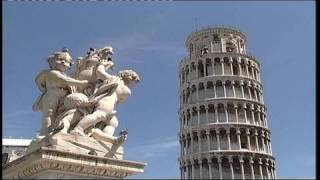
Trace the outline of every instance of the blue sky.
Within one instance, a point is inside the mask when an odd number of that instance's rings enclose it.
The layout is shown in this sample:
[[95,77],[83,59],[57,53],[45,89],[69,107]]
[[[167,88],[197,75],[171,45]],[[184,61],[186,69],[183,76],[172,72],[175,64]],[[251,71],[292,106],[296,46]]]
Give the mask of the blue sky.
[[40,127],[41,113],[32,111],[31,107],[39,92],[34,82],[35,77],[39,71],[48,67],[46,57],[51,53],[65,47],[69,48],[73,57],[84,56],[89,47],[99,48],[108,45],[114,46],[116,68],[112,73],[128,68],[136,70],[141,76],[142,82],[134,87],[132,96],[117,108],[120,123],[117,132],[125,128],[129,128],[129,137],[125,146],[126,159],[147,162],[146,172],[131,178],[179,178],[178,158],[180,150],[177,136],[178,128],[178,80],[177,67],[180,60],[187,54],[184,44],[186,37],[197,28],[215,24],[230,25],[239,28],[247,35],[248,43],[247,50],[261,61],[261,76],[269,126],[272,132],[271,139],[274,156],[276,157],[277,174],[279,178],[315,178],[315,15],[314,2],[237,2],[233,1],[223,2],[202,2],[90,2],[3,2],[3,136],[32,138]]

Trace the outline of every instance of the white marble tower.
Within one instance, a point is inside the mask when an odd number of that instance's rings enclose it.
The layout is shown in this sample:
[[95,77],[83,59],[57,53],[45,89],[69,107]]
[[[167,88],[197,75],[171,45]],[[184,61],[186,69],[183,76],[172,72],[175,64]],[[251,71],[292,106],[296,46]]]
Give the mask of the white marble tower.
[[241,179],[276,179],[275,163],[275,159],[272,154],[272,150],[270,138],[271,133],[267,123],[266,112],[266,108],[263,100],[262,89],[262,85],[260,77],[260,64],[256,58],[247,54],[246,47],[246,36],[240,31],[231,27],[218,26],[204,28],[189,35],[185,43],[189,54],[180,63],[178,68],[180,89],[179,87],[180,105],[179,114],[180,130],[179,134],[181,149],[180,163],[181,179]]

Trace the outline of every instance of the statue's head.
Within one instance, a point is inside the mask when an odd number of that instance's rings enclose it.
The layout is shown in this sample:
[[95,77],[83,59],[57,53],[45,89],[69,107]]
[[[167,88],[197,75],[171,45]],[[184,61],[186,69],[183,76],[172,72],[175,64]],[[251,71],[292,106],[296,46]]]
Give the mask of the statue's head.
[[126,85],[130,86],[135,84],[139,82],[140,81],[140,77],[139,76],[135,71],[131,70],[121,70],[123,71],[119,71],[118,76],[123,80]]
[[68,50],[69,49],[64,49],[60,52],[56,52],[49,56],[48,58],[48,62],[51,69],[55,69],[59,70],[64,71],[71,67],[72,63],[72,58],[69,53]]
[[107,46],[105,47],[104,47],[99,50],[99,54],[100,58],[108,61],[112,61],[113,49],[111,46]]
[[91,47],[87,53],[87,57],[86,58],[87,60],[100,62],[103,61],[112,61],[113,49],[111,46],[107,46],[102,48],[97,50],[97,49],[92,48]]

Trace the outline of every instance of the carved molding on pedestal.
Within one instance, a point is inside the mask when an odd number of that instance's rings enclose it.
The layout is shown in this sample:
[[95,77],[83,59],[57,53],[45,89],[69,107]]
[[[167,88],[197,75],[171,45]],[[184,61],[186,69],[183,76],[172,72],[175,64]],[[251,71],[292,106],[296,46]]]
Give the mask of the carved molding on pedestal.
[[73,174],[79,176],[97,178],[113,177],[116,178],[123,178],[130,175],[143,172],[146,164],[138,162],[122,160],[118,160],[109,158],[89,155],[78,154],[56,150],[48,148],[41,148],[18,159],[7,164],[3,168],[4,178],[15,179],[28,178],[32,178],[45,171],[55,171],[58,176],[58,174],[67,175],[65,174],[71,175]]

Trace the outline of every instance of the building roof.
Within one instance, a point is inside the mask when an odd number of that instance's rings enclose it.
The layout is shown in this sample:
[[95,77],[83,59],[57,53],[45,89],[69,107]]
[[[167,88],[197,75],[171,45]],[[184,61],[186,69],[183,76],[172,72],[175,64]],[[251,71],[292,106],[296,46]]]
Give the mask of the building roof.
[[5,146],[29,146],[32,140],[33,139],[9,139],[6,138],[2,139],[2,145]]

